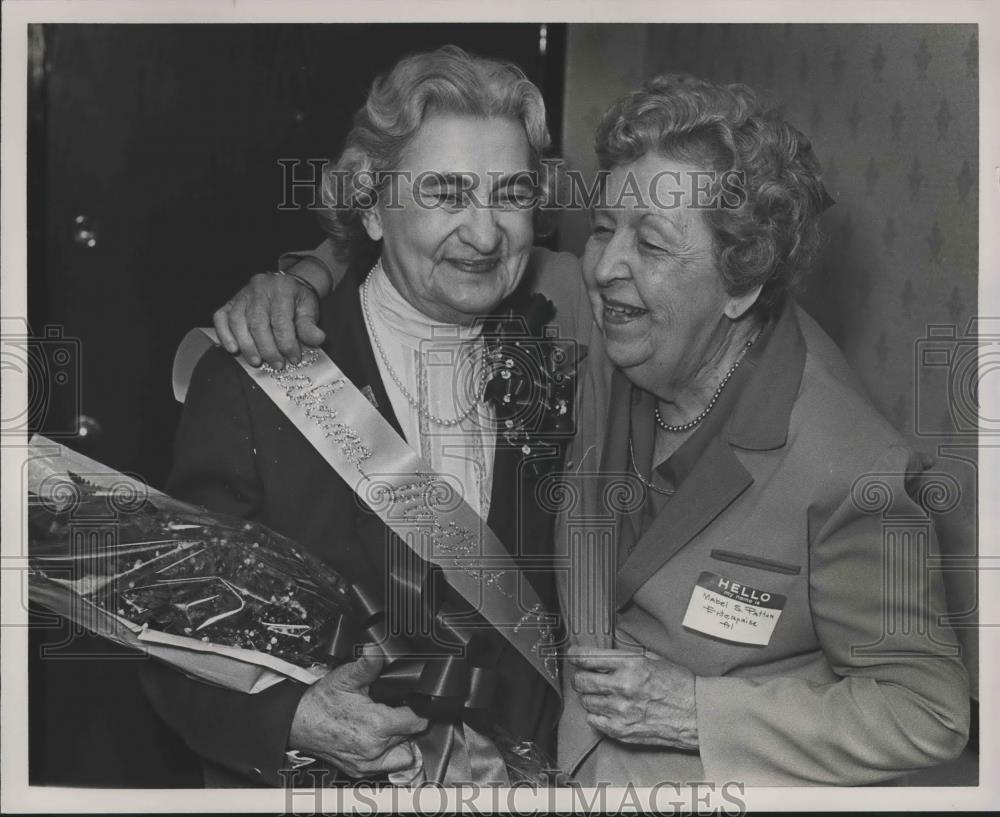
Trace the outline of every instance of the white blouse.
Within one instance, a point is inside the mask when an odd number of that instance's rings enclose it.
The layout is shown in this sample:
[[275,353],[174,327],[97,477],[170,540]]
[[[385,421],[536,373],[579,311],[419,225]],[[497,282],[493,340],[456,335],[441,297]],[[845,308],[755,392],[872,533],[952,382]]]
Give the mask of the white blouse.
[[[369,275],[365,321],[374,355],[394,412],[407,441],[439,474],[445,477],[485,522],[489,513],[493,470],[495,437],[493,408],[487,404],[474,406],[482,392],[484,342],[480,337],[480,328],[441,323],[428,317],[407,302],[390,280],[379,262]],[[386,363],[424,410],[435,417],[449,420],[469,412],[458,425],[443,425],[421,414],[396,384]],[[379,351],[375,337],[380,341],[386,360]]]

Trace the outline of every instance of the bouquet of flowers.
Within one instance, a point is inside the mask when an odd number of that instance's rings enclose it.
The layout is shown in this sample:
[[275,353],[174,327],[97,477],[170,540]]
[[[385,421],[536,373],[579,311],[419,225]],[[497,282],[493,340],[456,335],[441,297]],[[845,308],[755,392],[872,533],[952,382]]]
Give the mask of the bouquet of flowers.
[[[146,484],[36,435],[28,450],[29,599],[112,641],[147,653],[196,678],[250,694],[287,679],[310,684],[339,664],[352,659],[354,648],[364,641],[378,641],[378,621],[365,592],[293,542],[256,523],[209,513],[150,488]],[[510,779],[545,782],[546,762],[533,743],[492,732],[492,738],[505,763]],[[411,689],[390,671],[372,685],[372,697],[390,705],[419,705],[419,688]],[[394,666],[422,666],[421,659],[414,657],[414,647],[393,636],[387,641],[391,668],[394,648],[409,655]]]
[[80,624],[125,645],[141,649],[199,678],[246,692],[256,692],[287,677],[310,683],[333,664],[330,645],[345,616],[354,615],[348,583],[320,560],[260,524],[206,513],[71,451],[35,437],[29,463],[28,508],[30,598]]

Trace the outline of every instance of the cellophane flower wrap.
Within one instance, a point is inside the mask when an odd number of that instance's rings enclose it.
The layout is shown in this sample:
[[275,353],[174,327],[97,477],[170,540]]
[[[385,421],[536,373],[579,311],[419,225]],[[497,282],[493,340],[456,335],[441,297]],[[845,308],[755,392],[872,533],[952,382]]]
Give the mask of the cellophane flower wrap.
[[41,438],[34,438],[28,469],[29,588],[31,599],[119,643],[144,650],[194,676],[245,692],[257,692],[287,677],[309,683],[330,669],[329,643],[342,618],[353,613],[348,583],[321,560],[260,524],[206,512],[149,488],[146,484]]
[[[29,446],[27,505],[29,599],[120,645],[140,650],[193,677],[245,693],[257,693],[281,681],[311,683],[351,657],[354,644],[345,649],[344,632],[362,633],[365,613],[358,603],[359,588],[303,548],[259,523],[211,513],[172,498],[135,479],[36,435]],[[532,743],[498,732],[491,735],[506,765],[511,782],[551,783],[552,764]]]

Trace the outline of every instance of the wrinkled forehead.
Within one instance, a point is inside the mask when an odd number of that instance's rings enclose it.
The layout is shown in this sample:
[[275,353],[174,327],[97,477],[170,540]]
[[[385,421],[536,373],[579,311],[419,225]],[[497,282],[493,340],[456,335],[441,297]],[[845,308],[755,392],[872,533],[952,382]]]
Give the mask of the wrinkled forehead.
[[531,160],[529,143],[523,124],[517,119],[505,117],[483,117],[455,114],[431,113],[423,122],[411,138],[401,154],[399,169],[415,173],[432,173],[441,174],[472,173],[484,178],[530,170]]
[[649,217],[681,231],[687,231],[693,223],[702,218],[706,193],[712,186],[711,172],[687,163],[654,154],[646,154],[638,160],[603,171],[598,183],[599,195],[595,197],[591,212],[594,217],[599,216],[617,221],[642,219]]

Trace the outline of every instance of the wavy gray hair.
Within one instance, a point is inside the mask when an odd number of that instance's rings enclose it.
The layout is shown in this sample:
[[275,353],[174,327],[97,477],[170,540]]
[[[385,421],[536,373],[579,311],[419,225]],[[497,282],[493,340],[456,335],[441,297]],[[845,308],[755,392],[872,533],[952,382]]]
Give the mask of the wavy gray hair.
[[[374,82],[364,106],[355,115],[353,125],[335,167],[336,174],[325,174],[323,193],[325,208],[318,213],[323,227],[344,259],[373,255],[376,247],[364,230],[360,217],[364,207],[372,205],[371,194],[380,192],[378,186],[371,184],[380,172],[395,170],[405,149],[427,116],[435,112],[483,117],[506,117],[522,123],[529,143],[531,167],[539,173],[543,203],[549,195],[548,166],[540,161],[550,142],[542,93],[515,64],[473,56],[456,46],[448,45],[433,51],[407,56]],[[338,186],[346,181],[346,189],[334,189],[334,178]]]

